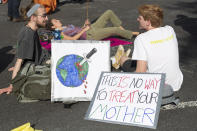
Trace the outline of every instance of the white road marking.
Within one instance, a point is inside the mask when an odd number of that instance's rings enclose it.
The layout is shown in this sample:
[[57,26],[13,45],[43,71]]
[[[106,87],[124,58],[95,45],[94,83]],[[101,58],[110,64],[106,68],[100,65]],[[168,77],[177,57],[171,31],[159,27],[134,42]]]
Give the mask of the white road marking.
[[188,107],[196,107],[197,109],[197,101],[190,101],[188,102],[180,102],[177,106],[175,105],[166,105],[161,107],[161,110],[168,110],[181,109]]

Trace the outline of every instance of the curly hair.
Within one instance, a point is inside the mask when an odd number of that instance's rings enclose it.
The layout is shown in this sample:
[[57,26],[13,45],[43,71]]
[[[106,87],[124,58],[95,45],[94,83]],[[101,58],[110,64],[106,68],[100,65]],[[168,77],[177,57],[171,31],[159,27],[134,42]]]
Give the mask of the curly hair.
[[146,4],[141,6],[138,8],[138,10],[140,15],[143,16],[144,20],[150,20],[152,26],[155,27],[160,27],[162,25],[163,21],[163,10],[157,5],[152,5]]

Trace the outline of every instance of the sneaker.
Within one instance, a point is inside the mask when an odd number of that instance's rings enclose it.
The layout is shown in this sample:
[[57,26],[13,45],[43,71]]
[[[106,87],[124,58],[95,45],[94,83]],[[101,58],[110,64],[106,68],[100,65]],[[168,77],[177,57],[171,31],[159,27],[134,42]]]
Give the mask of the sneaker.
[[110,58],[112,59],[112,65],[115,69],[119,69],[120,65],[120,58],[125,54],[124,51],[124,47],[121,45],[119,45],[119,46],[116,53],[114,57]]

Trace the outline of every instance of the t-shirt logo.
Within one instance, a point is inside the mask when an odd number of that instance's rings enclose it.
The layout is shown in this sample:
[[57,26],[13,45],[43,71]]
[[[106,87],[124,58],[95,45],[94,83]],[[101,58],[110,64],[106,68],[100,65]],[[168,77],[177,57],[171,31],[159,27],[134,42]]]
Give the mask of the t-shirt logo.
[[168,37],[160,40],[151,41],[150,44],[155,44],[162,43],[172,40],[174,38],[172,34],[171,36]]

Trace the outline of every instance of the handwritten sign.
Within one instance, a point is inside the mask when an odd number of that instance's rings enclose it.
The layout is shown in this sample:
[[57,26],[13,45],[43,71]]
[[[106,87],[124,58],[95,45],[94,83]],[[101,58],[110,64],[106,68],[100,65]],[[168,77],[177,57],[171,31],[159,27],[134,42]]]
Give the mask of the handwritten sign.
[[53,40],[52,43],[52,84],[51,97],[51,101],[62,101],[66,102],[81,101],[89,101],[91,100],[101,73],[103,71],[110,71],[110,41],[103,41],[81,40],[74,40],[76,41],[68,40]]
[[86,114],[85,119],[90,120],[101,121],[105,122],[121,124],[126,125],[131,125],[157,129],[156,128],[160,109],[161,101],[161,95],[160,91],[164,84],[165,78],[165,74],[141,73],[132,73],[102,72],[93,97],[92,101]]

